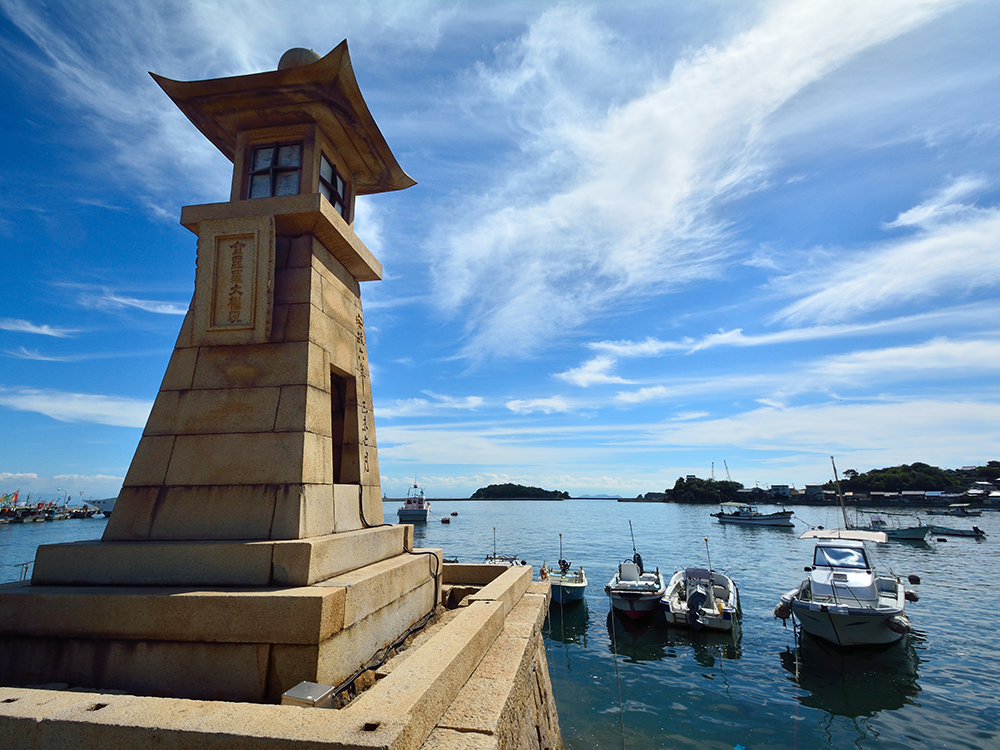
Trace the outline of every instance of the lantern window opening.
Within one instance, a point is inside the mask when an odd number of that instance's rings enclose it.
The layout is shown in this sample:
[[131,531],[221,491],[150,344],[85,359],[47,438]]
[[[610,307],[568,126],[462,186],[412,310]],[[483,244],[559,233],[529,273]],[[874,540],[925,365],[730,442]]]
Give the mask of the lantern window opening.
[[247,194],[248,199],[296,195],[300,192],[302,165],[302,141],[265,144],[254,146],[251,155]]
[[350,224],[350,204],[347,194],[347,185],[333,164],[322,152],[320,158],[319,183],[319,191],[346,221]]

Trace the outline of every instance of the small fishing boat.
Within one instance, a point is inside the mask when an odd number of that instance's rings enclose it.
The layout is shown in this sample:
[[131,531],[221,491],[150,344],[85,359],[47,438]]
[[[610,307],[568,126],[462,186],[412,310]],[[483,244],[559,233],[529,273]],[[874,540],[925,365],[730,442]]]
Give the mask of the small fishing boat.
[[973,525],[972,529],[957,529],[939,526],[930,526],[930,533],[935,536],[942,536],[965,537],[983,539],[987,537],[987,534],[977,526]]
[[905,613],[906,592],[902,580],[894,575],[877,575],[863,543],[877,533],[843,530],[806,532],[801,538],[817,538],[812,565],[805,568],[809,575],[795,588],[783,594],[773,614],[784,621],[793,616],[805,632],[839,646],[864,646],[894,643],[912,629]]
[[[740,611],[738,590],[731,578],[712,569],[709,554],[709,568],[690,567],[676,572],[672,577],[660,602],[666,624],[721,631],[731,631]],[[708,541],[706,537],[705,542],[708,550]]]
[[919,524],[914,526],[891,525],[881,514],[870,514],[864,522],[859,511],[857,520],[850,528],[865,531],[883,531],[889,540],[919,541],[924,540],[932,526]]
[[484,560],[484,564],[505,566],[509,567],[524,566],[528,565],[527,561],[522,560],[515,554],[501,553],[497,553],[496,548],[496,528],[493,526],[493,554],[487,554]]
[[403,505],[397,511],[397,515],[400,523],[426,522],[428,514],[430,510],[430,502],[425,500],[424,490],[418,486],[415,480],[413,487],[408,488],[407,495]]
[[526,561],[522,560],[515,554],[500,553],[500,554],[487,555],[484,560],[484,564],[508,566],[525,566],[529,564]]
[[582,601],[587,584],[587,579],[582,565],[575,571],[571,571],[571,563],[563,558],[562,541],[562,534],[560,534],[560,556],[557,569],[547,565],[543,562],[540,572],[540,580],[546,581],[550,584],[552,603],[562,605]]
[[[609,597],[613,609],[632,619],[637,619],[659,608],[659,603],[666,590],[662,575],[658,569],[652,572],[645,571],[641,557],[636,550],[633,537],[633,557],[619,564],[616,573],[605,587],[605,592]],[[633,527],[630,520],[630,534]]]
[[720,511],[711,515],[717,518],[720,523],[760,526],[793,527],[794,523],[791,519],[794,511],[784,510],[768,513],[762,513],[754,504],[733,502],[722,502]]
[[926,512],[930,515],[968,517],[978,517],[982,515],[982,511],[978,509],[972,509],[969,503],[954,503],[949,505],[946,509],[931,509]]

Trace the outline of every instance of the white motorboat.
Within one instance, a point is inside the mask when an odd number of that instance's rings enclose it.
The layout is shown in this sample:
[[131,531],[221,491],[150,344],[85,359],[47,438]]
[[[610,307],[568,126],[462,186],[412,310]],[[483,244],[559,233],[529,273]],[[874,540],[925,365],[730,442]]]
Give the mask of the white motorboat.
[[805,632],[839,646],[862,646],[893,643],[912,630],[904,611],[907,594],[902,581],[894,575],[878,575],[870,562],[863,541],[851,537],[871,538],[874,532],[836,531],[807,533],[802,537],[811,536],[817,538],[812,565],[805,568],[809,575],[794,589],[784,594],[775,609],[775,617],[786,621],[789,616],[796,618]]
[[550,584],[552,603],[562,605],[582,601],[588,581],[582,565],[575,571],[571,571],[571,563],[563,558],[562,536],[560,532],[560,556],[557,569],[543,563],[540,572],[540,579]]
[[784,510],[768,513],[763,513],[754,505],[747,503],[723,502],[720,511],[711,515],[717,518],[720,523],[760,526],[793,527],[794,523],[791,519],[794,511]]
[[400,523],[426,522],[428,514],[430,510],[430,502],[425,500],[424,490],[418,486],[415,480],[413,487],[408,488],[406,497],[403,505],[397,511],[397,515]]
[[619,564],[617,572],[605,587],[605,592],[609,597],[613,608],[632,619],[637,619],[657,609],[666,589],[662,575],[657,568],[654,572],[644,571],[641,558],[636,552],[631,560],[625,560]]
[[686,568],[673,575],[661,600],[661,604],[666,624],[721,631],[731,631],[737,621],[739,610],[739,597],[737,588],[732,579],[721,573],[702,568]]
[[631,521],[629,521],[630,533],[632,539],[633,557],[620,563],[616,573],[605,587],[605,592],[609,597],[613,609],[632,619],[637,619],[659,608],[659,602],[666,590],[662,575],[657,567],[654,572],[647,572],[644,568],[641,555],[636,551]]

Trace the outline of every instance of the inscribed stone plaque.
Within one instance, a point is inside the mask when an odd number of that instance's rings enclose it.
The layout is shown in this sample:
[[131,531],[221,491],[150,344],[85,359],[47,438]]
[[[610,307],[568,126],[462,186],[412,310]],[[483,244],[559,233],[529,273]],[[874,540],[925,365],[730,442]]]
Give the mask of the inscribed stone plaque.
[[273,292],[275,245],[273,215],[256,216],[202,221],[199,228],[198,258],[194,300],[193,341],[196,345],[265,343],[269,337]]

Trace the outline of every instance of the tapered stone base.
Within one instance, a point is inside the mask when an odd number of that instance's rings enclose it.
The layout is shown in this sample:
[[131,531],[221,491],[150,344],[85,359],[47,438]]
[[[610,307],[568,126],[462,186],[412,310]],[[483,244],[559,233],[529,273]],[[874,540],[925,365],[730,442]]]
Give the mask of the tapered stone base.
[[285,691],[304,680],[336,685],[349,678],[377,652],[391,644],[436,607],[439,594],[440,550],[431,553],[400,554],[333,577],[312,586],[272,589],[207,589],[119,586],[42,586],[17,583],[0,586],[0,685],[64,683],[72,687],[122,690],[132,694],[235,701],[274,702]]

